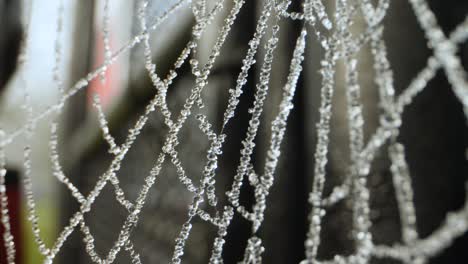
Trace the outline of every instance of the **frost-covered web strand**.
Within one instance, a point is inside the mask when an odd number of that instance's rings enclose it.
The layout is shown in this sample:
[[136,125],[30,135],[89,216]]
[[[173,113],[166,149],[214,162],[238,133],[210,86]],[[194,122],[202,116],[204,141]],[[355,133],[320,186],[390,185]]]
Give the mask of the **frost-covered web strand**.
[[58,146],[57,123],[53,122],[51,126],[51,137],[49,142],[49,146],[51,153],[51,160],[53,172],[54,176],[67,187],[70,191],[73,197],[81,204],[85,203],[85,198],[81,193],[65,175],[60,164],[59,155],[57,148]]
[[331,30],[333,26],[333,24],[328,16],[326,12],[325,7],[321,0],[305,0],[304,3],[304,12],[306,20],[308,20],[315,21],[317,17],[318,19],[327,30]]
[[[14,242],[14,238],[11,232],[10,218],[9,214],[8,203],[6,180],[7,171],[6,166],[6,159],[4,147],[0,147],[0,198],[1,222],[3,229],[2,239],[4,243],[3,245],[6,250],[6,257],[8,264],[12,264],[15,263],[15,257],[16,251]],[[1,128],[0,131],[0,139],[4,139],[3,138],[5,134]]]
[[265,33],[267,28],[266,24],[271,14],[271,11],[273,7],[273,1],[267,1],[264,7],[256,25],[256,30],[253,37],[249,42],[249,48],[247,52],[247,56],[243,60],[243,64],[240,72],[236,81],[236,85],[235,89],[229,89],[230,97],[228,103],[227,109],[225,110],[223,124],[223,130],[226,126],[228,120],[234,116],[236,108],[239,102],[239,98],[243,91],[242,88],[247,82],[247,78],[249,69],[256,63],[255,56],[257,52],[259,44],[261,39]]
[[45,245],[42,239],[40,234],[39,221],[36,210],[36,205],[33,192],[32,177],[31,151],[30,144],[24,148],[24,176],[23,180],[24,192],[26,198],[26,202],[28,219],[31,225],[34,238],[37,244],[39,251],[42,255],[47,255],[51,252]]
[[345,2],[341,1],[341,5],[338,6],[343,14],[341,19],[337,24],[340,29],[345,50],[344,52],[349,55],[345,56],[346,70],[346,80],[348,88],[347,93],[348,117],[350,144],[350,152],[352,185],[353,197],[352,201],[353,209],[353,236],[356,246],[356,252],[348,258],[355,263],[367,263],[370,258],[370,252],[373,246],[372,235],[369,230],[372,224],[369,217],[370,213],[369,202],[370,193],[367,187],[367,179],[369,172],[369,164],[362,163],[360,155],[364,145],[364,134],[363,129],[364,121],[362,111],[362,105],[360,102],[360,90],[357,72],[357,60],[352,57],[357,55],[351,52],[353,43],[346,33],[352,22],[352,12],[348,11]]
[[[380,245],[376,247],[373,253],[375,256],[383,258],[392,258],[405,261],[411,260],[418,257],[429,258],[435,256],[451,245],[456,238],[464,234],[468,229],[468,198],[465,202],[464,207],[454,212],[449,212],[440,227],[433,231],[431,235],[423,239],[419,239],[410,245],[404,245],[396,244],[392,246]],[[465,190],[468,191],[468,184],[466,184]]]
[[[425,68],[416,76],[408,87],[401,93],[396,102],[396,107],[399,112],[403,112],[403,108],[411,103],[414,97],[420,93],[426,86],[429,81],[433,78],[436,72],[442,65],[440,61],[435,58],[435,56],[431,56],[428,60]],[[456,28],[450,35],[450,41],[456,45],[460,44],[468,39],[468,16],[466,16],[464,21],[456,27]]]
[[[16,246],[11,231],[10,217],[9,213],[6,180],[7,171],[6,166],[6,160],[5,145],[1,144],[0,147],[0,210],[1,224],[3,227],[3,232],[1,235],[6,254],[6,260],[8,264],[15,264]],[[30,45],[30,39],[29,35],[32,9],[32,0],[26,1],[23,19],[24,22],[23,27],[23,39],[18,57],[18,68],[20,71],[20,78],[23,84],[22,87],[24,94],[24,102],[21,108],[26,109],[28,117],[32,111],[27,110],[31,108],[29,102],[29,96],[27,93],[27,81],[24,73],[28,60],[28,48]],[[2,128],[0,126],[0,142],[3,142],[6,135]]]
[[292,102],[296,89],[299,77],[302,71],[302,62],[304,59],[304,54],[306,43],[305,39],[307,35],[307,30],[303,28],[300,35],[297,40],[290,66],[289,74],[285,85],[283,89],[283,96],[279,106],[279,111],[271,125],[271,134],[270,145],[267,153],[267,157],[265,162],[264,173],[260,178],[259,184],[256,185],[256,191],[255,193],[256,203],[253,208],[255,219],[253,225],[253,232],[257,232],[264,219],[264,212],[267,207],[267,198],[269,194],[269,189],[273,186],[274,180],[274,175],[280,156],[280,149],[282,141],[286,131],[287,120],[291,111],[294,106]]
[[440,61],[444,68],[447,77],[453,88],[454,92],[464,106],[465,113],[468,117],[468,85],[467,76],[460,61],[459,57],[457,57],[455,52],[456,48],[453,42],[447,40],[442,30],[438,24],[434,14],[430,9],[427,2],[424,0],[410,0],[409,2],[411,3],[419,23],[424,30],[430,44],[434,49],[435,57]]
[[[152,54],[150,44],[149,42],[150,38],[147,32],[143,37],[144,50],[145,60],[145,67],[147,70],[154,87],[156,87],[158,92],[158,104],[155,106],[159,106],[165,118],[165,123],[170,129],[173,125],[173,121],[171,118],[171,113],[168,109],[166,101],[167,88],[165,84],[159,77],[156,73],[156,65],[152,61]],[[196,188],[192,182],[190,178],[187,177],[184,168],[179,164],[181,163],[175,150],[168,150],[171,160],[175,165],[180,180],[191,192],[195,192]],[[139,10],[138,15],[140,22],[141,27],[144,32],[147,30],[146,25],[146,19],[145,10],[148,3],[147,1],[142,1]],[[187,46],[188,48],[187,57],[196,45],[190,45],[196,42],[190,41]],[[176,76],[173,70],[173,75],[167,76],[169,77]]]
[[[85,202],[85,198],[63,173],[61,166],[59,162],[59,156],[57,150],[58,141],[57,138],[57,125],[54,121],[51,126],[51,138],[49,143],[51,151],[51,159],[52,163],[53,173],[57,178],[61,182],[67,186],[71,193],[80,204],[82,204]],[[85,224],[83,220],[80,224],[80,229],[84,235],[83,241],[86,245],[85,247],[86,251],[91,258],[95,263],[102,263],[102,259],[99,258],[98,253],[94,249],[95,247],[94,242],[94,238]],[[133,248],[133,243],[129,240],[125,243],[128,245],[124,248],[131,253],[130,254],[134,260],[136,260],[132,263],[138,263],[137,260],[139,260],[139,256]],[[121,191],[118,186],[118,191]]]
[[62,43],[63,29],[64,9],[64,5],[63,0],[60,0],[59,3],[57,20],[56,27],[56,37],[55,41],[54,50],[55,61],[53,69],[53,79],[57,86],[60,95],[64,95],[64,84],[60,72],[60,66],[62,62],[63,53],[62,50]]
[[[229,120],[234,116],[234,112],[239,101],[238,98],[242,93],[242,89],[246,82],[247,73],[251,66],[255,63],[254,56],[260,43],[260,39],[265,33],[267,28],[266,23],[270,16],[273,5],[273,1],[268,1],[266,4],[258,21],[256,31],[253,37],[249,42],[249,48],[246,56],[243,60],[242,70],[236,82],[236,89],[229,89],[229,94],[228,105],[225,111],[223,125],[220,133],[218,136],[210,129],[211,125],[207,120],[206,116],[200,115],[197,117],[200,121],[200,128],[208,137],[212,142],[207,152],[207,163],[205,166],[204,175],[201,188],[206,188],[207,195],[209,204],[213,206],[218,202],[214,192],[214,182],[215,172],[217,165],[217,156],[221,154],[221,150],[225,137],[224,131]],[[211,220],[211,217],[198,211],[203,220]],[[249,215],[244,215],[247,219],[252,220],[250,213]]]
[[395,191],[400,213],[400,219],[402,227],[402,233],[403,243],[410,244],[418,239],[418,235],[416,225],[416,217],[413,198],[412,182],[409,171],[408,165],[405,160],[404,149],[403,145],[395,143],[389,149],[390,158],[392,162],[391,168],[393,183],[395,187]]
[[[23,152],[24,161],[23,162],[24,167],[23,186],[23,190],[26,200],[26,216],[31,225],[32,233],[36,244],[37,244],[39,251],[42,255],[46,255],[49,253],[49,249],[45,245],[40,235],[40,230],[38,222],[39,220],[36,213],[36,207],[35,205],[31,175],[32,175],[32,168],[30,155],[31,151],[31,139],[34,133],[33,116],[33,110],[27,88],[27,82],[25,79],[23,88],[24,98],[22,108],[25,110],[27,122],[25,128],[26,133],[25,146]],[[25,42],[22,50],[20,64],[24,69],[28,63],[28,48],[30,44],[29,41],[30,22],[31,17],[28,18],[28,27],[26,31]],[[56,65],[60,62],[60,53],[55,53]],[[54,66],[53,75],[58,77],[58,68]],[[56,45],[58,45],[59,41],[57,36]],[[32,0],[29,4],[32,5]],[[60,20],[60,14],[59,16],[59,22]],[[56,29],[59,29],[58,25]]]
[[93,105],[96,109],[97,111],[99,124],[102,131],[104,140],[106,140],[110,147],[109,152],[115,155],[119,154],[120,150],[119,146],[115,143],[115,139],[113,137],[110,133],[110,132],[106,118],[103,110],[102,107],[99,94],[97,94],[97,93],[93,95]]
[[309,216],[310,225],[305,244],[307,260],[311,262],[316,259],[318,247],[320,243],[320,235],[322,216],[326,213],[322,207],[322,195],[325,182],[325,166],[328,160],[327,158],[329,139],[331,113],[334,78],[335,73],[333,55],[330,50],[325,50],[325,57],[321,62],[322,68],[320,72],[322,76],[321,101],[319,109],[320,117],[317,126],[317,133],[318,137],[315,154],[315,159],[314,176],[312,190],[309,197],[309,202],[312,207],[312,211]]
[[[104,64],[106,65],[110,65],[110,60],[112,56],[112,54],[110,46],[110,31],[109,27],[110,21],[110,11],[109,0],[104,0],[103,16],[102,27],[103,40],[104,48]],[[103,70],[100,75],[101,81],[105,81],[105,76],[106,70]]]
[[231,189],[226,193],[229,200],[238,211],[248,219],[250,218],[250,213],[239,203],[239,199],[243,178],[249,170],[249,168],[251,161],[251,157],[255,145],[254,141],[260,124],[260,117],[263,111],[263,105],[266,98],[269,87],[270,75],[274,53],[278,43],[277,35],[279,30],[278,21],[278,17],[275,17],[275,22],[272,28],[272,35],[268,41],[267,41],[265,54],[263,64],[260,71],[259,83],[257,85],[253,105],[249,110],[249,112],[252,116],[249,121],[246,136],[242,143],[241,155],[239,164],[236,171]]

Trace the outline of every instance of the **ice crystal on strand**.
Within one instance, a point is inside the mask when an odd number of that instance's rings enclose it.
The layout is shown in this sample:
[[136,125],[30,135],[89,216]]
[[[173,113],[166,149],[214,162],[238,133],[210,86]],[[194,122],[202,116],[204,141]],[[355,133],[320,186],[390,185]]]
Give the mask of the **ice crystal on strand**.
[[247,245],[242,263],[245,264],[257,264],[262,263],[262,260],[261,255],[265,250],[266,249],[262,246],[262,242],[261,239],[255,236],[253,237],[252,237],[248,240]]
[[[300,263],[313,263],[360,264],[369,263],[371,257],[391,258],[408,263],[423,263],[449,246],[458,237],[468,230],[468,200],[459,211],[450,212],[440,227],[427,237],[421,238],[418,233],[410,170],[411,164],[405,160],[405,147],[397,140],[404,110],[425,87],[440,68],[444,71],[456,95],[463,105],[468,116],[468,86],[467,78],[457,53],[457,46],[468,39],[468,17],[446,38],[425,0],[409,0],[434,54],[421,71],[400,95],[396,96],[393,80],[393,71],[388,57],[383,24],[390,4],[390,0],[380,0],[375,4],[370,0],[353,1],[337,0],[334,10],[328,8],[323,0],[302,0],[302,11],[288,11],[292,1],[263,1],[253,36],[251,37],[233,88],[229,91],[220,129],[202,111],[204,104],[203,91],[207,89],[216,61],[226,52],[222,48],[244,4],[245,0],[179,0],[158,17],[148,16],[149,0],[139,0],[137,11],[139,32],[118,49],[110,49],[110,0],[104,0],[102,23],[102,35],[104,46],[104,62],[66,90],[60,72],[63,56],[61,39],[63,34],[64,12],[63,0],[58,3],[52,77],[60,95],[59,100],[35,116],[25,84],[23,107],[28,119],[24,125],[10,133],[0,132],[0,199],[1,221],[4,231],[2,235],[9,264],[15,262],[15,245],[12,237],[5,182],[6,172],[6,147],[25,135],[23,184],[27,210],[27,215],[38,250],[45,258],[44,263],[52,263],[73,231],[81,232],[84,250],[94,263],[114,263],[120,251],[125,250],[134,264],[141,264],[140,254],[132,241],[133,232],[142,217],[148,195],[167,163],[175,168],[177,179],[192,196],[185,219],[174,242],[171,263],[181,263],[196,218],[213,226],[217,232],[212,242],[209,263],[223,263],[223,250],[232,220],[237,213],[251,223],[251,231],[241,264],[262,264],[262,254],[266,250],[259,230],[264,220],[271,188],[274,184],[277,167],[281,157],[281,146],[291,112],[294,107],[293,100],[304,60],[308,35],[314,35],[319,43],[315,48],[323,48],[324,56],[320,62],[322,82],[320,93],[319,120],[316,127],[317,142],[315,147],[312,191],[309,196],[310,209],[309,228],[305,244],[306,259]],[[93,101],[103,141],[108,144],[111,155],[110,163],[86,196],[66,175],[60,161],[57,118],[70,98],[87,87],[92,80],[99,78],[104,81],[106,71],[122,54],[142,44],[144,59],[142,63],[151,81],[154,94],[119,145],[112,135],[98,95],[94,96]],[[80,206],[72,216],[49,249],[41,238],[33,189],[32,140],[37,123],[51,117],[49,145],[52,174],[68,190]],[[402,241],[393,245],[379,245],[374,243],[370,230],[371,226],[369,203],[370,191],[367,186],[371,163],[382,148],[386,148],[391,162],[390,168],[401,222]],[[263,172],[256,171],[253,156],[258,150],[255,143],[263,119],[262,115],[270,92],[272,69],[277,59],[274,54],[281,41],[280,25],[286,20],[295,20],[302,25],[289,65],[289,69],[279,103],[272,108],[278,111],[267,128],[271,133],[266,147]],[[151,170],[142,179],[142,185],[135,200],[130,200],[120,183],[119,174],[122,163],[154,112],[160,112],[168,131]],[[228,139],[229,122],[235,115],[250,73],[258,58],[261,62],[246,134],[242,142],[239,162],[229,190],[225,194],[229,204],[221,204],[223,194],[216,189],[223,146]],[[177,11],[186,7],[194,18],[190,38],[164,77],[156,73],[157,63],[153,61],[151,32]],[[335,186],[330,196],[324,196],[330,136],[334,92],[346,94],[346,109],[348,122],[349,152],[346,174],[341,185]],[[317,259],[324,217],[329,207],[346,198],[350,201],[353,218],[351,236],[355,243],[355,251],[348,255],[337,255],[328,260]],[[108,182],[114,190],[113,197],[128,213],[110,249],[104,254],[96,250],[95,239],[85,220],[85,214],[92,214],[92,206]],[[359,52],[367,48],[372,56],[375,82],[379,95],[379,126],[366,143],[363,135],[364,121],[359,80]],[[208,142],[204,154],[205,160],[200,172],[193,172],[185,167],[178,148],[181,141],[181,130],[188,120],[198,120],[198,128]],[[168,93],[186,63],[194,79],[179,113],[170,111],[167,101]],[[207,58],[199,58],[197,51],[207,28],[226,6],[230,8],[226,13]],[[239,203],[245,177],[254,189],[254,204],[249,208]],[[18,60],[21,67],[27,64],[29,40],[29,17],[26,17],[24,43]],[[341,72],[337,70],[339,61],[344,63],[344,90],[335,90],[335,79]],[[363,31],[355,35],[351,29],[360,19],[365,21]],[[193,180],[191,173],[200,173],[199,182]],[[263,57],[257,56],[260,49]]]
[[206,164],[203,172],[202,189],[206,188],[206,192],[209,204],[212,206],[216,206],[217,202],[217,198],[215,192],[215,171],[218,165],[218,157],[221,153],[221,147],[223,143],[225,138],[224,134],[217,136],[213,131],[210,124],[208,122],[206,116],[200,114],[196,117],[200,122],[200,128],[208,138],[211,142],[210,147],[207,152],[207,164]]

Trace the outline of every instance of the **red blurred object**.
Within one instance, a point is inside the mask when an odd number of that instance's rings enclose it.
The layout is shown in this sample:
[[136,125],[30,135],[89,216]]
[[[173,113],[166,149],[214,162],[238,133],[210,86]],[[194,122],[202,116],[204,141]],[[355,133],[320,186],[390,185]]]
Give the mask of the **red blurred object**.
[[[99,95],[101,104],[104,110],[108,106],[111,101],[112,97],[116,94],[117,90],[117,80],[114,74],[118,72],[118,65],[116,60],[115,62],[108,66],[104,74],[104,82],[102,79],[102,75],[92,80],[90,83],[89,89],[87,91],[88,103],[88,107],[92,107],[93,101],[93,96],[96,92]],[[104,62],[104,57],[105,51],[103,37],[102,33],[98,30],[95,39],[95,45],[94,43],[95,54],[93,64],[94,68],[100,67]],[[112,46],[112,39],[113,38],[109,37],[110,46]]]
[[[21,200],[20,191],[19,176],[17,171],[12,170],[8,170],[6,176],[6,191],[8,199],[8,207],[10,220],[11,232],[14,239],[15,246],[16,252],[15,259],[15,263],[19,264],[23,264],[22,253],[22,243],[21,220]],[[6,251],[4,244],[3,237],[4,227],[0,223],[0,264],[7,264]]]

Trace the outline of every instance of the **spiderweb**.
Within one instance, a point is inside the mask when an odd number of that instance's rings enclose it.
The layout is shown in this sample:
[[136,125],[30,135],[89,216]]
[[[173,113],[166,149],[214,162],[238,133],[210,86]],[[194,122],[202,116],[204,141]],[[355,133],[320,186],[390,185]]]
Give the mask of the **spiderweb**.
[[[109,0],[105,0],[103,29],[105,60],[101,66],[88,74],[69,89],[65,89],[59,71],[62,49],[58,37],[55,46],[54,80],[61,95],[59,101],[36,115],[30,106],[26,91],[24,107],[29,117],[27,123],[12,132],[0,131],[0,203],[8,263],[15,263],[15,246],[11,232],[5,183],[5,148],[23,134],[30,139],[39,121],[62,112],[67,101],[100,75],[124,53],[139,45],[143,46],[145,67],[157,92],[127,134],[124,144],[117,144],[112,135],[98,95],[93,98],[103,136],[113,157],[109,166],[86,196],[72,183],[62,169],[57,148],[57,122],[52,120],[50,144],[53,175],[65,186],[80,205],[51,247],[47,247],[41,238],[31,180],[31,148],[27,145],[24,151],[25,163],[24,187],[28,211],[28,219],[31,223],[36,244],[46,263],[52,263],[72,232],[81,232],[86,252],[94,263],[112,263],[123,249],[129,254],[133,263],[141,263],[138,248],[134,247],[131,237],[152,186],[156,184],[166,158],[176,167],[179,180],[193,196],[187,212],[187,217],[176,239],[171,263],[180,263],[195,218],[199,218],[214,226],[218,231],[212,245],[210,263],[222,263],[222,254],[228,228],[235,213],[251,222],[252,230],[242,263],[261,263],[264,248],[258,231],[263,222],[270,189],[274,183],[275,173],[281,152],[281,146],[302,66],[308,35],[314,34],[325,53],[321,66],[322,84],[312,189],[309,199],[311,209],[303,263],[368,263],[371,257],[393,258],[408,263],[423,263],[449,246],[453,240],[468,230],[468,202],[460,210],[448,213],[442,225],[426,238],[420,238],[416,228],[416,219],[410,173],[405,158],[405,148],[397,139],[404,109],[434,76],[439,69],[444,70],[456,96],[461,102],[468,117],[468,81],[457,54],[457,45],[468,39],[468,16],[448,37],[444,34],[425,0],[409,0],[433,52],[426,65],[401,94],[395,95],[392,70],[387,56],[383,22],[391,0],[381,0],[375,5],[369,0],[337,0],[332,16],[327,12],[322,0],[303,0],[303,12],[291,12],[288,8],[292,1],[265,0],[234,89],[229,90],[229,97],[220,131],[215,131],[207,116],[193,113],[203,105],[202,92],[206,86],[216,60],[223,54],[222,47],[245,2],[244,0],[233,0],[230,6],[223,0],[180,0],[157,18],[146,17],[147,0],[140,1],[138,13],[140,32],[119,49],[112,53],[109,44]],[[366,183],[372,161],[383,146],[388,146],[394,187],[398,205],[402,231],[402,243],[392,246],[374,244],[370,230],[369,190]],[[226,137],[225,130],[235,113],[251,67],[256,63],[255,57],[263,38],[267,38],[265,50],[250,116],[249,126],[242,145],[241,156],[230,190],[226,193],[229,203],[219,210],[215,186],[218,163]],[[280,103],[276,107],[276,115],[270,125],[271,134],[263,172],[256,172],[252,165],[252,155],[269,86],[275,49],[278,45],[278,34],[282,20],[300,20],[303,26],[296,41]],[[343,184],[335,187],[330,196],[324,196],[332,103],[336,70],[339,60],[345,63],[347,110],[349,123],[350,157],[349,172]],[[120,185],[118,171],[127,153],[154,111],[161,111],[168,130],[163,146],[152,169],[145,178],[137,199],[131,202]],[[195,20],[190,39],[166,77],[158,76],[152,57],[150,31],[156,28],[167,18],[185,8],[191,8]],[[349,256],[337,255],[332,260],[317,260],[317,253],[321,240],[320,232],[326,208],[347,197],[352,197],[353,223],[353,239],[356,244],[356,251]],[[99,255],[95,249],[94,238],[83,215],[92,213],[92,205],[108,183],[115,189],[115,198],[129,214],[118,232],[118,238],[106,255]],[[372,53],[381,109],[379,126],[368,142],[364,142],[363,129],[364,120],[357,71],[357,53],[368,44]],[[179,132],[188,119],[197,119],[200,129],[210,142],[201,179],[197,183],[187,176],[176,148],[179,144]],[[196,80],[179,113],[172,112],[167,105],[167,92],[182,66],[188,63]],[[188,59],[196,50],[202,34],[220,10],[230,7],[206,63],[201,66],[197,59]],[[247,208],[240,203],[241,188],[246,176],[255,191],[255,201],[252,208]],[[358,18],[364,18],[366,29],[357,36],[348,31]],[[57,30],[60,36],[64,3],[60,3]],[[24,47],[20,62],[26,64],[27,58]],[[212,207],[214,214],[206,210],[206,206]]]

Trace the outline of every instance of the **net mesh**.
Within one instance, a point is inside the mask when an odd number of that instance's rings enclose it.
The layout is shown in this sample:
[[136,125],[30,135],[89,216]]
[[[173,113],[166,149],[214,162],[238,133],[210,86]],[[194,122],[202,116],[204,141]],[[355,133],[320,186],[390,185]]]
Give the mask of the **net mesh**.
[[[104,73],[122,54],[139,45],[144,49],[144,65],[157,92],[136,121],[122,144],[117,144],[110,130],[98,94],[93,98],[103,138],[108,144],[108,151],[113,155],[111,163],[88,194],[82,193],[64,173],[59,157],[56,118],[52,119],[50,144],[53,175],[65,186],[80,205],[60,233],[51,247],[47,247],[41,236],[32,185],[31,146],[24,148],[24,186],[28,218],[31,223],[36,244],[46,263],[52,263],[72,232],[81,232],[86,252],[94,263],[113,263],[120,251],[126,251],[134,263],[141,263],[140,255],[131,238],[152,187],[157,183],[166,160],[175,166],[179,180],[192,195],[185,222],[176,238],[171,263],[180,263],[195,217],[214,225],[218,232],[212,244],[210,263],[223,263],[222,255],[228,228],[234,215],[238,214],[252,223],[252,231],[241,263],[261,263],[263,248],[259,230],[263,223],[270,190],[274,182],[284,136],[304,58],[308,35],[315,35],[324,51],[320,72],[322,79],[312,190],[309,197],[310,208],[309,227],[305,244],[305,259],[300,263],[368,263],[372,257],[397,259],[406,263],[423,263],[449,246],[457,237],[468,231],[468,202],[458,211],[448,213],[443,224],[427,237],[420,238],[416,228],[416,219],[411,178],[405,156],[405,148],[398,140],[402,113],[440,69],[444,71],[457,97],[468,116],[468,82],[457,53],[457,46],[468,38],[468,17],[447,36],[442,31],[433,13],[425,0],[408,0],[433,52],[426,65],[403,92],[396,96],[393,81],[393,72],[389,62],[383,37],[383,24],[391,0],[381,0],[375,5],[369,0],[350,1],[338,0],[331,16],[321,0],[303,0],[301,12],[288,11],[292,1],[268,0],[263,2],[260,15],[234,88],[230,90],[221,128],[217,132],[207,116],[197,111],[203,104],[203,93],[215,63],[224,53],[222,47],[246,1],[234,0],[228,5],[225,0],[180,0],[157,18],[148,18],[145,11],[148,5],[148,0],[140,1],[138,11],[140,31],[122,47],[112,53],[109,43],[109,0],[105,0],[103,20],[104,63],[74,84],[71,88],[65,89],[59,70],[63,51],[59,40],[63,21],[63,2],[59,7],[53,76],[60,95],[59,101],[40,113],[34,113],[27,92],[23,106],[29,117],[27,123],[12,132],[0,131],[0,203],[8,263],[15,263],[15,245],[11,232],[5,183],[7,146],[23,135],[30,139],[39,121],[61,113],[67,102],[81,90],[86,89],[91,81],[97,78],[105,79]],[[367,179],[371,164],[377,154],[384,146],[390,155],[392,176],[401,224],[402,242],[392,246],[375,244],[372,237]],[[250,119],[246,135],[242,143],[241,156],[227,196],[228,204],[220,208],[215,190],[216,174],[229,122],[235,115],[250,69],[255,62],[263,38],[266,44],[253,104],[249,111]],[[270,136],[262,172],[254,171],[252,157],[264,107],[269,89],[275,50],[278,46],[280,25],[283,20],[300,20],[302,27],[295,45],[280,103],[276,106],[276,115],[269,126]],[[329,196],[324,196],[324,190],[335,79],[338,61],[344,62],[346,89],[350,157],[349,172],[342,184],[335,187]],[[123,160],[154,111],[160,111],[168,130],[163,145],[150,172],[144,178],[137,199],[131,201],[121,186],[118,173]],[[195,20],[190,38],[166,77],[158,76],[154,63],[150,43],[150,32],[179,10],[191,8]],[[332,260],[317,260],[317,253],[321,240],[321,226],[328,208],[347,197],[351,197],[353,216],[353,239],[357,247],[352,255],[336,255]],[[128,213],[125,221],[117,232],[119,236],[107,254],[101,255],[95,250],[94,237],[83,216],[93,213],[92,206],[105,186],[109,184],[114,188],[116,200]],[[364,122],[357,68],[357,52],[370,47],[381,109],[379,126],[368,142],[364,142],[363,128]],[[188,177],[177,150],[181,129],[189,119],[197,120],[200,130],[209,141],[204,167],[199,183]],[[196,81],[178,114],[170,110],[167,101],[167,93],[183,64],[188,64]],[[229,8],[205,64],[192,57],[205,30],[223,8]],[[245,177],[254,190],[255,200],[251,208],[242,205],[239,199]],[[364,18],[366,30],[356,35],[349,31],[356,20]],[[27,60],[25,47],[20,62],[25,64]]]

